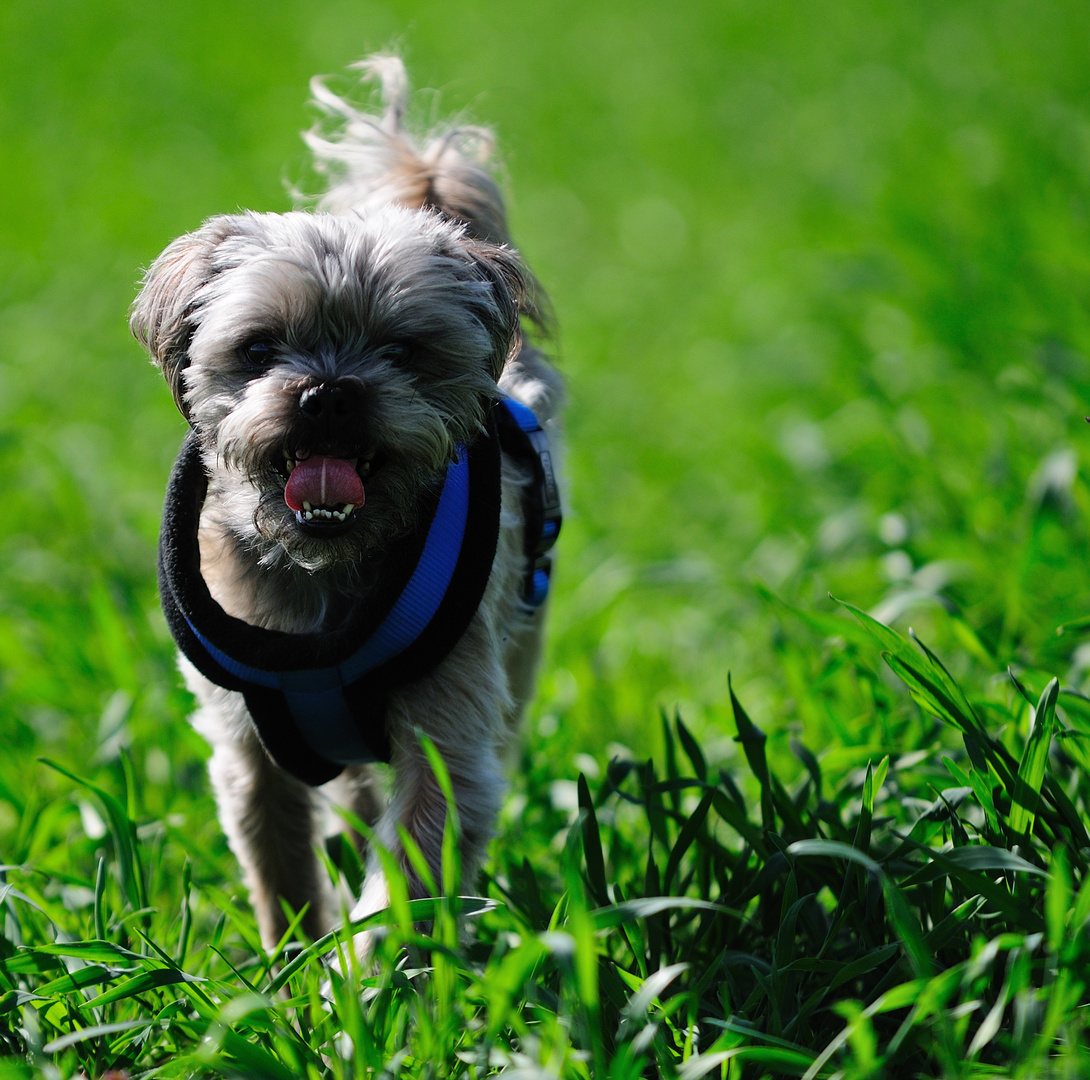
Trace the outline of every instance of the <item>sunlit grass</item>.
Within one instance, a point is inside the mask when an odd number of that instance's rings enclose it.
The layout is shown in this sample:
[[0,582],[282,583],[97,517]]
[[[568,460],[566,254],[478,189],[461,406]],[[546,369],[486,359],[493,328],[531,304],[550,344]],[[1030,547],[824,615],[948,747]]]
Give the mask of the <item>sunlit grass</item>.
[[[1090,730],[1090,705],[1052,679],[1034,699],[1020,682],[968,697],[932,653],[858,612],[824,660],[824,675],[879,686],[878,650],[912,695],[879,693],[873,700],[890,751],[833,774],[802,740],[793,746],[802,777],[788,782],[768,760],[766,737],[731,693],[734,727],[747,767],[726,772],[712,765],[681,719],[663,720],[664,762],[617,757],[594,785],[579,776],[570,813],[560,812],[553,774],[539,761],[522,780],[523,824],[498,844],[483,898],[406,902],[395,878],[392,909],[302,949],[288,941],[270,958],[259,948],[251,916],[225,892],[215,856],[168,821],[133,820],[134,792],[114,794],[62,769],[73,795],[85,791],[84,830],[102,836],[93,877],[33,864],[7,867],[0,1007],[13,1075],[96,1075],[121,1067],[163,1075],[283,1076],[484,1075],[505,1067],[520,1075],[573,1077],[836,1076],[1080,1075],[1087,1065],[1082,1010],[1090,974],[1090,884],[1086,876],[1090,787],[1081,741]],[[382,923],[374,966],[360,970],[351,952],[351,933]],[[340,872],[354,880],[359,865],[339,846]],[[339,974],[322,958],[339,954]]]
[[[951,4],[552,4],[528,14],[516,5],[357,4],[156,6],[10,3],[0,13],[0,648],[0,860],[7,869],[0,943],[2,1075],[100,1076],[108,1069],[263,1076],[478,1075],[503,1068],[522,1076],[1082,1076],[1086,986],[1086,804],[1090,497],[1084,461],[1090,396],[1090,143],[1086,5],[960,0]],[[560,361],[569,381],[567,509],[542,687],[482,891],[491,907],[426,939],[395,912],[378,969],[342,986],[314,951],[303,955],[283,989],[263,952],[218,825],[154,589],[154,548],[162,489],[184,425],[124,326],[140,269],[172,238],[217,211],[288,208],[285,182],[305,184],[306,80],[398,39],[421,86],[420,118],[458,112],[496,126],[507,160],[514,232],[558,309]],[[897,638],[836,608],[830,591],[894,628]],[[355,884],[360,867],[335,845],[337,870]],[[909,625],[946,667],[908,643]]]

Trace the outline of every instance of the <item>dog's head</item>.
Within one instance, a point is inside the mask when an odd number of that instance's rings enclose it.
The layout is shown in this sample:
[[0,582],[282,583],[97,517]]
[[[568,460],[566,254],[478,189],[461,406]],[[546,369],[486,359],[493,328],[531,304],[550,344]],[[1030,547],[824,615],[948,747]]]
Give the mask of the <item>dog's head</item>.
[[132,314],[132,330],[161,369],[181,410],[198,434],[224,525],[269,565],[286,557],[307,570],[372,557],[413,527],[420,505],[461,445],[480,434],[505,361],[517,347],[523,272],[511,250],[476,240],[437,213],[390,206],[353,214],[248,214],[218,217],[171,244],[149,269]]

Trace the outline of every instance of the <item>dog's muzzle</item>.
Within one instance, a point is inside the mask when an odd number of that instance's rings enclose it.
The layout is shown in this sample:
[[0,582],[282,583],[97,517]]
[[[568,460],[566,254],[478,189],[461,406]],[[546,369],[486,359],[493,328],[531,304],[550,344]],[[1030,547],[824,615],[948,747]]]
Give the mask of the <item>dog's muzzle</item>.
[[295,515],[298,525],[309,532],[326,536],[337,535],[348,530],[366,498],[364,482],[371,472],[376,455],[374,450],[358,450],[362,407],[361,388],[348,380],[335,380],[305,388],[300,395],[298,404],[299,426],[297,438],[299,446],[287,456],[280,471],[285,480],[284,500]]
[[332,531],[340,532],[350,526],[352,517],[364,504],[366,495],[363,480],[358,470],[358,458],[341,458],[323,455],[306,456],[285,463],[288,473],[284,493],[285,503],[295,514],[297,522],[302,526],[325,533]]

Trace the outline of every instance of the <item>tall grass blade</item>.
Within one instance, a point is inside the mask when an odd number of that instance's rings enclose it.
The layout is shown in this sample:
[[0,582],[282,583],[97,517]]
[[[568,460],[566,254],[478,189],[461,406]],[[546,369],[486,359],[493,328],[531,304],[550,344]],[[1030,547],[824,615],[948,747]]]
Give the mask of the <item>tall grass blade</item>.
[[139,846],[134,823],[120,802],[112,795],[53,761],[42,757],[41,762],[93,793],[104,808],[114,845],[122,888],[133,908],[141,911],[147,908],[147,900],[143,869],[139,854]]
[[1017,836],[1032,829],[1039,801],[1052,739],[1056,724],[1055,712],[1059,686],[1058,680],[1054,677],[1043,691],[1036,707],[1032,712],[1030,730],[1018,769],[1014,789],[1010,793],[1012,805],[1009,821],[1012,830]]
[[580,829],[587,878],[596,903],[602,905],[609,903],[609,895],[605,869],[605,863],[597,817],[585,775],[580,773],[577,783],[578,801],[581,816]]
[[730,675],[728,673],[728,690],[738,735],[735,740],[741,744],[747,761],[760,786],[762,823],[765,830],[774,830],[775,824],[772,784],[765,754],[766,735],[753,724],[733,691]]

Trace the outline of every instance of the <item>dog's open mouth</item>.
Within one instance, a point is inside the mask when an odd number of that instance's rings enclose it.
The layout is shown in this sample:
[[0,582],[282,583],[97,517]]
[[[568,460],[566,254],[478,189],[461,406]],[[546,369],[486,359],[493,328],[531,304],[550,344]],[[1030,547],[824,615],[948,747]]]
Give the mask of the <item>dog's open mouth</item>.
[[297,523],[314,531],[341,532],[364,504],[366,496],[363,479],[371,473],[374,453],[361,457],[338,457],[322,455],[308,455],[301,452],[295,458],[286,458],[282,471],[286,479],[284,491],[285,504],[295,513]]

